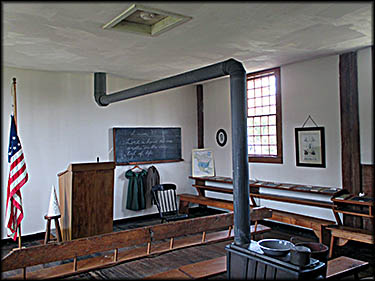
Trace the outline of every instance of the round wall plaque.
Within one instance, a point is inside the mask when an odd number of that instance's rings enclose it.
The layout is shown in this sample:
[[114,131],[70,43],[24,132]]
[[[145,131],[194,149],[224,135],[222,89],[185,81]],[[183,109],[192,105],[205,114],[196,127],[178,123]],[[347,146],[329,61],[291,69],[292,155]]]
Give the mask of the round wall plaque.
[[225,130],[223,129],[219,129],[216,134],[216,140],[219,146],[223,147],[226,144],[227,140],[227,134]]

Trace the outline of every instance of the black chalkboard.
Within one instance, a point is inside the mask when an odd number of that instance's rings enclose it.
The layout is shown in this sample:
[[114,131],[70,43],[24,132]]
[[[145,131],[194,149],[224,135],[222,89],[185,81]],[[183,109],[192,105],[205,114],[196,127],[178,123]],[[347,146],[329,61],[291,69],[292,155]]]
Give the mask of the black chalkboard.
[[148,128],[138,127],[136,128],[113,128],[114,160],[117,165],[123,165],[135,163],[151,163],[164,162],[181,161],[181,128],[162,128],[154,127]]

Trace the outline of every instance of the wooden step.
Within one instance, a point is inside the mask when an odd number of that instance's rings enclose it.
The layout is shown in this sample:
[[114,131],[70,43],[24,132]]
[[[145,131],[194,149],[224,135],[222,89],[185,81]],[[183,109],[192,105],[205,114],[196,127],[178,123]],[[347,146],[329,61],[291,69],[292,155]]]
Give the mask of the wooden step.
[[327,272],[326,279],[339,279],[346,276],[352,275],[356,275],[361,271],[365,269],[369,264],[370,263],[354,259],[345,256],[341,256],[339,257],[328,261],[327,268]]

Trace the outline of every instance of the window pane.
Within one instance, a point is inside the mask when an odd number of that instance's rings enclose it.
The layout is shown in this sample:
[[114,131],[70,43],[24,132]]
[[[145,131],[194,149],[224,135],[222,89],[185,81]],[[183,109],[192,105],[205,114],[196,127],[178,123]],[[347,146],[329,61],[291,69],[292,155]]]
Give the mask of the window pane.
[[247,124],[248,126],[252,126],[253,124],[253,118],[251,117],[252,118],[247,118]]
[[268,155],[269,153],[269,146],[262,146],[262,154],[264,154]]
[[254,139],[254,143],[257,144],[261,144],[261,137],[259,136],[255,136]]
[[272,105],[271,107],[270,105],[270,114],[276,114],[276,105]]
[[258,137],[261,133],[261,127],[254,127],[254,135],[258,135]]
[[257,106],[261,106],[262,104],[262,99],[261,98],[257,98],[255,102],[256,107]]
[[269,81],[270,85],[274,85],[275,87],[276,83],[276,80],[274,75],[273,75],[269,77]]
[[261,117],[261,125],[267,125],[268,123],[268,116],[265,116]]
[[272,125],[276,125],[276,116],[274,115],[270,116],[269,117],[269,124]]
[[262,144],[268,144],[268,136],[262,136],[261,138]]
[[255,126],[259,126],[260,124],[260,117],[254,117],[254,124]]
[[254,133],[254,128],[253,127],[249,127],[248,129],[248,133],[249,135],[253,135]]
[[255,79],[255,88],[261,87],[261,79],[257,78],[259,79]]
[[251,145],[249,145],[248,150],[248,154],[254,154],[254,147]]
[[262,129],[262,134],[264,135],[268,135],[269,130],[268,127],[269,126],[263,126]]
[[256,99],[252,98],[248,100],[248,103],[249,107],[254,107],[255,105],[255,100]]
[[264,108],[263,106],[263,114],[265,115],[267,115],[271,112],[268,111],[270,110],[269,106],[265,106]]
[[268,86],[269,84],[269,78],[267,77],[263,77],[262,80],[262,84],[263,88],[264,86]]
[[262,101],[263,106],[268,105],[269,105],[270,100],[269,97],[264,97],[263,96]]
[[263,93],[263,96],[268,96],[270,94],[269,87],[266,87],[262,89]]
[[253,80],[249,80],[247,84],[248,89],[253,89],[254,87],[254,81]]
[[276,95],[276,87],[273,85],[271,85],[270,88],[270,95]]
[[255,114],[255,109],[254,108],[250,108],[249,110],[248,108],[248,116],[254,116]]
[[271,106],[272,105],[276,105],[276,96],[271,96],[269,97],[270,101]]
[[276,135],[276,126],[274,125],[270,126],[269,127],[269,134],[272,135]]
[[255,153],[253,154],[261,154],[261,147],[260,146],[256,146],[255,149]]
[[254,97],[255,93],[254,95],[254,90],[249,90],[248,93],[249,98],[250,98]]
[[269,137],[270,141],[270,144],[276,144],[276,136],[271,136]]
[[277,146],[276,145],[272,145],[271,147],[270,145],[270,154],[273,155],[277,155]]
[[261,97],[261,89],[259,88],[257,89],[255,89],[255,97]]
[[262,112],[262,107],[256,107],[255,110],[255,115],[261,115],[263,111]]

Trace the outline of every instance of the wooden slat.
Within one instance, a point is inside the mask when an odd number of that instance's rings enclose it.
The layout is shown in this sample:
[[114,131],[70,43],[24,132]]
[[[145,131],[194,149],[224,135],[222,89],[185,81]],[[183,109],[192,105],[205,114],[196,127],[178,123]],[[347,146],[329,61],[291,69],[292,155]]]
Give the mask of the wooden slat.
[[193,219],[189,219],[173,222],[166,224],[158,225],[158,227],[152,227],[152,240],[159,240],[174,237],[176,237],[187,234],[191,234],[206,231],[227,227],[233,224],[233,213],[228,213],[222,214],[203,217]]
[[[217,208],[221,208],[233,211],[233,202],[228,200],[210,198],[196,195],[188,194],[180,194],[180,202],[188,202],[217,207]],[[272,212],[269,208],[263,207],[254,207],[250,206],[250,213],[251,221],[261,220],[265,218],[269,218],[272,216]]]
[[1,263],[2,267],[2,272],[19,268],[21,263],[25,267],[72,258],[76,256],[82,256],[99,252],[145,243],[151,240],[150,232],[148,227],[144,228],[142,228],[106,234],[73,240],[60,243],[53,243],[45,245],[35,246],[19,249],[15,249],[3,258]]
[[205,278],[214,276],[220,274],[225,273],[227,269],[226,266],[226,256],[222,256],[214,259],[206,260],[201,262],[190,264],[183,266],[179,267],[179,271],[180,270],[190,276],[194,279]]
[[335,237],[361,242],[370,244],[374,244],[374,240],[373,233],[370,232],[366,230],[355,228],[344,226],[330,227],[330,226],[326,228],[326,229],[331,231],[331,235]]
[[287,202],[290,203],[307,205],[324,208],[328,208],[331,209],[334,203],[315,200],[307,199],[299,199],[286,196],[275,195],[265,194],[259,194],[251,193],[250,196],[259,198],[263,199],[272,200],[283,202]]
[[202,189],[217,192],[231,194],[233,194],[233,189],[231,188],[218,187],[212,186],[200,185],[196,184],[191,186],[195,187],[198,190]]
[[178,269],[175,269],[171,270],[148,276],[149,277],[143,278],[146,280],[150,279],[151,280],[169,280],[169,279],[173,280],[188,279],[192,279],[192,278],[180,270]]

